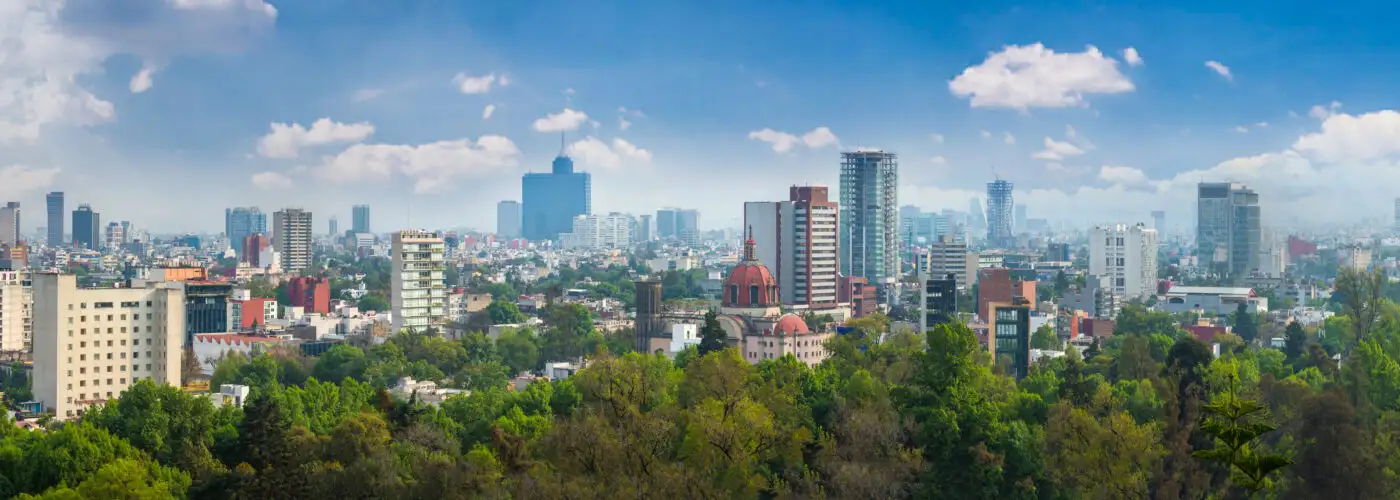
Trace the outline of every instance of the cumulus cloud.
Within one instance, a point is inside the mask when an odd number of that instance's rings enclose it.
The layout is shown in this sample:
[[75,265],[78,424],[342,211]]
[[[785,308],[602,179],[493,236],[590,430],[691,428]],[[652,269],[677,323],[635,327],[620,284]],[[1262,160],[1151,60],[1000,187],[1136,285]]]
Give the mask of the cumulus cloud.
[[509,80],[504,76],[498,77],[496,73],[491,73],[481,76],[471,76],[464,73],[458,73],[453,77],[453,82],[461,93],[466,94],[481,94],[489,92],[493,86],[498,85],[503,87],[509,84]]
[[1084,154],[1084,150],[1068,142],[1064,142],[1056,141],[1049,137],[1044,137],[1044,143],[1045,149],[1032,155],[1032,158],[1046,160],[1062,160],[1066,158]]
[[1133,67],[1142,66],[1144,62],[1137,50],[1131,46],[1127,48],[1123,49],[1122,55],[1123,59],[1128,65]]
[[385,93],[385,89],[375,88],[364,88],[356,91],[352,97],[352,102],[364,102],[376,99],[380,97]]
[[1332,162],[1367,162],[1390,158],[1400,154],[1400,114],[1392,110],[1384,110],[1356,116],[1345,114],[1332,114],[1321,123],[1321,131],[1304,135],[1293,144],[1292,149],[1321,161]]
[[568,149],[570,156],[585,165],[611,170],[616,170],[630,164],[649,164],[653,155],[648,151],[637,147],[624,139],[616,138],[610,144],[596,137],[589,136],[570,145]]
[[496,108],[494,104],[489,104],[484,107],[482,114],[482,120],[485,121],[490,119],[493,115]]
[[945,138],[942,134],[936,133],[931,133],[930,138],[933,142],[937,144],[941,144],[945,142]]
[[31,193],[40,191],[52,185],[60,169],[56,168],[36,168],[24,165],[10,165],[0,169],[0,193],[0,200],[11,200],[18,199]]
[[476,178],[499,174],[503,170],[513,169],[519,165],[520,150],[509,138],[495,135],[483,135],[475,141],[468,139],[448,140],[416,145],[372,144],[356,144],[335,155],[322,157],[320,164],[309,168],[320,179],[334,183],[346,183],[370,180],[384,180],[400,176],[413,180],[415,192],[422,193],[438,192],[456,180]]
[[1024,46],[1007,46],[1001,51],[990,54],[982,63],[967,68],[948,84],[953,95],[971,99],[971,107],[1010,108],[1024,111],[1032,107],[1059,108],[1086,105],[1085,96],[1089,94],[1114,94],[1134,91],[1134,84],[1119,71],[1117,61],[1102,54],[1097,48],[1090,46],[1080,53],[1058,53],[1038,43]]
[[328,118],[320,118],[309,129],[297,123],[288,124],[275,122],[270,125],[271,131],[260,139],[257,150],[260,155],[267,158],[295,158],[301,149],[339,143],[361,142],[375,131],[373,126],[367,122],[351,123],[334,122]]
[[568,108],[566,108],[558,113],[553,113],[534,121],[533,125],[533,129],[538,132],[559,132],[576,130],[585,122],[589,120],[588,114]]
[[767,128],[749,133],[748,137],[753,140],[769,143],[774,151],[780,153],[788,152],[796,146],[801,145],[814,149],[832,145],[839,145],[839,139],[828,127],[822,126],[813,129],[800,136]]
[[1205,66],[1219,75],[1229,81],[1233,81],[1233,77],[1230,68],[1217,61],[1211,60],[1204,63]]
[[1102,166],[1098,174],[1098,178],[1102,181],[1111,185],[1115,185],[1138,186],[1146,184],[1150,181],[1149,177],[1141,170],[1133,167],[1121,166]]
[[1319,120],[1325,120],[1337,113],[1338,109],[1343,105],[1339,102],[1334,100],[1328,106],[1315,105],[1310,108],[1308,115],[1313,118]]
[[281,190],[290,189],[294,184],[293,180],[287,175],[279,172],[265,171],[256,174],[252,176],[251,181],[254,186],[260,189],[267,190]]
[[129,90],[133,93],[143,93],[151,88],[153,84],[152,75],[157,69],[152,65],[148,63],[143,65],[139,71],[132,77],[129,83]]
[[619,117],[619,126],[620,130],[627,130],[633,124],[624,117]]
[[930,163],[934,165],[942,165],[946,164],[946,158],[942,156],[935,156],[930,158]]

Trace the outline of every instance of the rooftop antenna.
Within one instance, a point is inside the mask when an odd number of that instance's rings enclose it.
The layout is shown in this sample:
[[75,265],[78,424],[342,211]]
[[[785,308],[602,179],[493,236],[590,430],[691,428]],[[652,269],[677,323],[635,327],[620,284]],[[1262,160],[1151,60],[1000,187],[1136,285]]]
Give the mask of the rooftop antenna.
[[566,131],[561,131],[561,146],[559,156],[566,156],[567,149],[566,142]]

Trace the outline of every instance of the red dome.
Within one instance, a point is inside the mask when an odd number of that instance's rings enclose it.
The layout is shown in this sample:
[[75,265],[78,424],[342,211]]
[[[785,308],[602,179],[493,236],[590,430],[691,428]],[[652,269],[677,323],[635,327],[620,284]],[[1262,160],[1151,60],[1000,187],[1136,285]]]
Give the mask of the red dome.
[[773,326],[773,334],[778,335],[794,335],[811,333],[805,321],[801,317],[794,314],[787,314],[780,318]]
[[779,300],[776,280],[770,270],[757,260],[754,241],[751,234],[745,244],[743,260],[729,273],[722,290],[722,305],[726,307],[767,307],[777,305]]

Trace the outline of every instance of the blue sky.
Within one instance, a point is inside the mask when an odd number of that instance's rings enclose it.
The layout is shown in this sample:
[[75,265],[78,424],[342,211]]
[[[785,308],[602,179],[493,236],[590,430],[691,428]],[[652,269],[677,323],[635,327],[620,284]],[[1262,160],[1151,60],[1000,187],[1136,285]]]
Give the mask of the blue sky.
[[1151,8],[1064,1],[1051,6],[1002,2],[579,2],[152,0],[0,0],[0,32],[1,46],[20,47],[14,57],[0,59],[0,180],[0,198],[24,203],[27,230],[42,224],[42,192],[66,190],[71,205],[88,201],[105,217],[160,231],[218,231],[224,206],[304,207],[348,225],[350,204],[371,203],[378,230],[412,226],[493,228],[495,202],[519,197],[520,173],[547,169],[566,128],[572,156],[594,176],[594,210],[646,213],[663,206],[699,207],[704,227],[737,226],[743,201],[780,199],[792,183],[835,184],[839,150],[880,147],[901,155],[901,204],[964,210],[995,172],[1013,181],[1031,216],[1076,223],[1135,222],[1162,208],[1178,230],[1190,223],[1194,181],[1234,180],[1254,185],[1265,198],[1266,219],[1277,226],[1388,217],[1399,175],[1400,115],[1393,112],[1400,41],[1381,9],[1371,15],[1267,2],[1191,2]]

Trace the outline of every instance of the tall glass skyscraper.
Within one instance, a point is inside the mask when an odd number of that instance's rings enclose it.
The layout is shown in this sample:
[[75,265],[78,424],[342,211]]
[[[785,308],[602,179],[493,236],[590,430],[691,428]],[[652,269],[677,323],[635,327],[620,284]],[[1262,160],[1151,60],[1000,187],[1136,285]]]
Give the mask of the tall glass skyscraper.
[[988,183],[987,220],[987,244],[994,248],[1012,248],[1015,244],[1015,239],[1013,231],[1013,208],[1014,204],[1013,191],[1013,184],[1008,181],[998,179]]
[[899,249],[898,164],[896,154],[880,151],[858,151],[841,154],[839,217],[839,266],[842,276],[865,277],[871,285],[875,285],[881,302],[893,300],[898,295],[889,293],[898,280],[901,271]]
[[1260,269],[1261,236],[1259,196],[1256,192],[1242,184],[1222,183],[1198,183],[1198,193],[1197,254],[1199,261],[1220,275],[1241,278],[1247,277]]
[[230,246],[239,252],[240,256],[245,238],[255,234],[268,234],[267,215],[257,207],[238,207],[226,209],[226,224],[225,233],[229,239]]
[[356,205],[352,207],[352,230],[356,233],[371,233],[370,220],[370,209],[369,205]]
[[94,212],[88,204],[81,204],[72,214],[73,243],[75,247],[96,250],[100,250],[102,246],[100,232],[100,217],[98,213]]
[[560,234],[572,231],[573,217],[591,214],[591,175],[585,172],[575,172],[573,160],[562,154],[554,159],[551,173],[526,173],[522,179],[522,230],[524,238],[531,240],[557,240]]
[[49,192],[46,197],[47,207],[47,244],[51,247],[58,247],[62,246],[65,230],[64,215],[65,217],[64,196],[64,192]]

